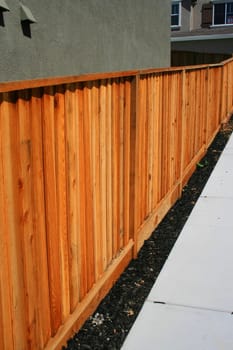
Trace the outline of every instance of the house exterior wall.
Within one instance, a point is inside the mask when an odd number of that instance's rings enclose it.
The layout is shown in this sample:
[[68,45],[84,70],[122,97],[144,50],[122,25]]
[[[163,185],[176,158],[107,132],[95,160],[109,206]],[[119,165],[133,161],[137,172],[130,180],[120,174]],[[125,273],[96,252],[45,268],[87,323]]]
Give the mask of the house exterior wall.
[[[182,7],[181,16],[181,27],[176,31],[172,31],[171,50],[174,51],[193,52],[202,53],[232,55],[233,49],[232,26],[212,26],[212,2],[209,0],[199,0],[195,1],[189,0],[181,0]],[[190,17],[190,27],[186,26]],[[187,11],[188,6],[190,6],[190,11]]]
[[191,4],[190,0],[183,0],[181,3],[181,25],[182,31],[188,31],[190,30],[191,8]]
[[[181,2],[181,13],[180,26],[172,28],[172,30],[182,32],[186,32],[203,28],[210,28],[212,25],[212,17],[213,13],[212,5],[215,3],[210,0],[172,0],[173,3]],[[226,3],[232,0],[225,0]],[[217,0],[220,1],[224,2],[224,0]]]
[[205,4],[209,2],[210,1],[204,0],[198,0],[196,4],[193,8],[193,28],[190,29],[196,29],[201,28],[202,24],[202,8],[203,4]]
[[[196,0],[198,1],[194,3],[193,4],[191,0],[181,0],[181,24],[180,28],[175,28],[176,31],[177,29],[181,32],[185,32],[201,28],[202,24],[202,8],[203,4],[207,4],[211,1],[205,0]],[[179,0],[175,0],[173,1],[177,1]]]
[[144,0],[66,0],[24,0],[23,4],[30,9],[37,22],[31,25],[31,37],[25,36],[22,31],[20,19],[20,4],[14,0],[6,0],[11,12],[3,12],[3,22],[0,27],[0,45],[1,49],[0,72],[0,81],[19,80],[55,76],[74,75],[97,72],[118,71],[154,67],[165,67],[170,65],[170,0]]

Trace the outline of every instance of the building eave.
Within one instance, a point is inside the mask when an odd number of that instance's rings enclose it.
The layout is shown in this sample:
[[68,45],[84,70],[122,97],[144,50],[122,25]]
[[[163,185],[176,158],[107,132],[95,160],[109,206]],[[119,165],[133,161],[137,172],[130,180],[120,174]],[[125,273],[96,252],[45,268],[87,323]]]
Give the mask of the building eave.
[[195,35],[189,36],[171,37],[171,42],[179,42],[196,41],[213,40],[229,39],[233,39],[233,33],[231,34],[221,34],[203,35],[199,35],[193,36]]

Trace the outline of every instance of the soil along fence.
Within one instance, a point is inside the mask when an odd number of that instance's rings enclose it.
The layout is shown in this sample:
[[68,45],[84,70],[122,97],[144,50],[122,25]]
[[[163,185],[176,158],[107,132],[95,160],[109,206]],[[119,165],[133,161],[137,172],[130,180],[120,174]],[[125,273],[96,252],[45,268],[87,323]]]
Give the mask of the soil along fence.
[[5,350],[46,349],[59,349],[75,329],[79,328],[105,295],[138,250],[180,195],[182,189],[224,121],[229,118],[233,108],[233,59],[220,64],[205,66],[176,68],[37,80],[11,83],[0,83],[0,240],[1,247],[0,263],[0,348]]

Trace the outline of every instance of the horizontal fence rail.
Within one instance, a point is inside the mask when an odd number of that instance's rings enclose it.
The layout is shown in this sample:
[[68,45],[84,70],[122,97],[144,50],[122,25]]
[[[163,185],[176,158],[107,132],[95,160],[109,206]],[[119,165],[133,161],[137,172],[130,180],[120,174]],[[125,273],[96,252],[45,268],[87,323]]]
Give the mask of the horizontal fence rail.
[[221,126],[231,115],[233,108],[233,59],[219,64],[93,75],[75,77],[43,79],[22,82],[0,83],[0,242],[1,246],[0,269],[0,348],[6,350],[59,349],[75,329],[79,328],[105,295],[130,261],[180,195],[183,188]]

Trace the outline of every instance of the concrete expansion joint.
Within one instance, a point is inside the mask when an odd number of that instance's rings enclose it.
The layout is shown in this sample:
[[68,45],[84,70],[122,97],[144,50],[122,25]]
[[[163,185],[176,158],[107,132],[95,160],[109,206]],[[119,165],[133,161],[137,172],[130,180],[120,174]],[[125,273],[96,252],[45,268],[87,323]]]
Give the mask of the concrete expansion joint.
[[161,304],[166,305],[166,303],[165,302],[157,301],[153,301],[153,303],[157,304]]
[[199,310],[206,311],[214,312],[225,313],[233,315],[233,312],[226,310],[204,307],[197,306],[184,304],[169,303],[169,302],[146,300],[149,302],[151,302],[155,304],[158,304],[170,306],[172,307],[173,306],[177,308],[183,308]]

